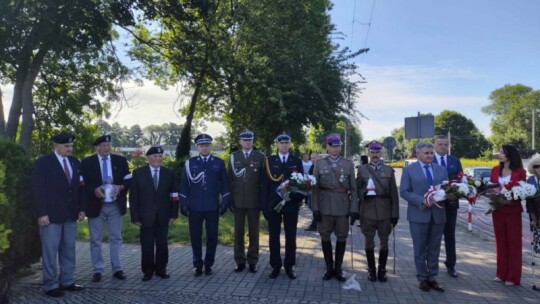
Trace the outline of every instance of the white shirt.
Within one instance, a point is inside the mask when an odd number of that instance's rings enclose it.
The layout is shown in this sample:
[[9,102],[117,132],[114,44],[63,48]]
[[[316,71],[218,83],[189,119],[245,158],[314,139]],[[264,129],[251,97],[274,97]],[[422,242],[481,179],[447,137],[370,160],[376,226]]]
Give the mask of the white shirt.
[[442,157],[444,160],[444,162],[447,166],[448,164],[448,160],[447,155],[442,156],[436,153],[434,153],[436,158],[437,158],[438,163],[440,166],[442,162],[441,159]]
[[280,161],[284,162],[283,161],[283,157],[285,157],[285,163],[287,162],[289,155],[289,153],[285,154],[278,153],[278,154]]

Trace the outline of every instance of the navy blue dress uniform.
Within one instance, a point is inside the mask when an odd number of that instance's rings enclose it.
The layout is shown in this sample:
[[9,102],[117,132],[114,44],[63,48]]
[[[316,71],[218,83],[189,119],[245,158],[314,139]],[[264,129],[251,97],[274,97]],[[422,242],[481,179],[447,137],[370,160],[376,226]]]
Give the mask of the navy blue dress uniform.
[[[140,225],[141,259],[141,267],[144,275],[142,280],[147,281],[151,279],[154,273],[161,278],[169,278],[166,268],[168,263],[168,229],[170,222],[177,218],[179,208],[178,203],[175,199],[175,193],[177,200],[178,187],[172,170],[161,166],[161,157],[164,150],[160,147],[151,147],[146,154],[148,158],[149,165],[138,168],[133,171],[129,198],[131,218],[132,223]],[[152,157],[158,157],[157,161]],[[154,243],[155,245],[155,255],[154,252]]]
[[[186,163],[183,171],[180,195],[181,211],[183,215],[188,216],[189,222],[189,228],[193,254],[194,275],[199,276],[202,274],[202,267],[205,266],[205,275],[213,274],[212,267],[215,261],[215,254],[218,242],[218,235],[219,215],[224,213],[229,206],[230,198],[228,187],[228,182],[226,168],[223,160],[209,154],[204,156],[191,157]],[[203,145],[211,145],[212,139],[208,134],[200,134],[195,138],[195,142],[198,146]],[[202,232],[203,221],[206,229],[206,252],[204,260],[202,258]]]
[[[76,259],[75,245],[77,225],[76,220],[84,217],[84,207],[81,199],[82,189],[81,166],[79,160],[71,155],[74,138],[74,134],[59,134],[52,137],[55,151],[36,159],[32,173],[31,191],[35,210],[35,214],[38,219],[42,249],[42,256],[43,288],[47,295],[54,297],[63,296],[63,290],[79,290],[83,287],[74,283],[74,275]],[[60,273],[57,272],[57,260],[60,267]]]
[[[126,158],[122,156],[111,154],[109,150],[111,145],[104,146],[103,143],[111,143],[111,135],[102,135],[93,142],[93,146],[96,147],[96,154],[90,156],[85,158],[81,161],[82,172],[85,182],[83,201],[85,201],[86,213],[90,234],[90,248],[92,263],[94,270],[92,282],[100,282],[104,268],[104,264],[101,246],[103,235],[103,227],[106,222],[109,244],[111,265],[112,269],[113,277],[122,280],[126,280],[120,258],[120,252],[122,244],[122,217],[127,213],[127,193],[131,179],[128,163]],[[99,198],[96,194],[96,190],[106,183],[109,177],[111,180],[111,184],[120,189],[113,202],[105,202],[101,194]]]
[[[304,173],[301,159],[295,156],[288,154],[283,162],[284,155],[279,153],[276,155],[269,156],[266,161],[266,174],[264,175],[263,184],[261,191],[262,196],[261,201],[263,213],[268,222],[269,236],[270,264],[273,270],[269,278],[275,278],[279,275],[281,267],[283,266],[288,276],[293,280],[296,276],[293,268],[296,263],[296,238],[299,209],[304,196],[297,194],[291,195],[291,200],[286,202],[279,213],[273,209],[282,199],[276,191],[282,182],[288,180],[293,172]],[[285,257],[282,263],[280,243],[281,225],[282,221],[285,232]],[[281,142],[288,143],[292,139],[286,134],[282,134],[276,137],[276,142]]]

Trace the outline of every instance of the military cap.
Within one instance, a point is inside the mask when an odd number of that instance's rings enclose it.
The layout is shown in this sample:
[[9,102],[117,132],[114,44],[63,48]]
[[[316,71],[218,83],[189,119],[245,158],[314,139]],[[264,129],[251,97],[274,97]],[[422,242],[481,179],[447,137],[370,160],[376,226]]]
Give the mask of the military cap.
[[290,142],[291,140],[290,134],[289,136],[285,131],[283,133],[278,135],[275,139],[276,142]]
[[155,154],[163,154],[163,150],[161,146],[154,146],[150,148],[149,148],[147,152],[146,151],[146,156],[152,155]]
[[382,144],[374,140],[372,141],[365,146],[370,150],[368,151],[374,152],[378,152],[382,150]]
[[239,133],[239,137],[242,139],[247,140],[252,140],[254,139],[254,135],[253,131],[247,130],[249,129],[244,129]]
[[100,143],[107,142],[111,142],[111,136],[109,135],[103,135],[99,137],[93,142],[93,146],[96,146],[100,144]]
[[57,144],[61,144],[72,143],[74,140],[74,135],[71,133],[63,133],[55,135],[51,138],[53,142]]
[[211,136],[207,134],[203,133],[201,134],[199,134],[194,140],[196,145],[207,144],[211,144],[213,140]]
[[339,135],[337,134],[330,134],[330,135],[326,137],[326,144],[329,146],[340,146],[343,144]]

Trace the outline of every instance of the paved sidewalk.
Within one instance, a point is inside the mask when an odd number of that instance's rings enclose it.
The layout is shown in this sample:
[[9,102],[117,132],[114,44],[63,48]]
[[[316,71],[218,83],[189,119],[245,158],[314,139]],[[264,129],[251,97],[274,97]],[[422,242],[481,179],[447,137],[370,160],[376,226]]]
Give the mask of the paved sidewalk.
[[[406,203],[401,201],[401,220],[396,229],[396,273],[392,274],[393,252],[388,260],[389,280],[386,284],[369,282],[366,277],[366,264],[363,252],[363,238],[358,227],[352,227],[354,255],[352,260],[348,242],[344,265],[347,275],[355,273],[362,288],[361,292],[341,289],[342,284],[335,280],[324,281],[320,278],[325,270],[318,233],[303,231],[308,225],[310,213],[306,207],[302,208],[298,231],[297,270],[298,279],[289,281],[284,272],[275,280],[267,278],[271,270],[268,264],[269,255],[266,235],[261,240],[261,253],[258,273],[252,274],[246,271],[240,274],[234,273],[233,251],[231,247],[218,246],[214,275],[195,278],[192,274],[192,263],[191,246],[171,246],[169,268],[171,278],[166,280],[154,277],[150,282],[141,282],[140,259],[140,249],[138,245],[124,245],[122,257],[128,279],[124,282],[112,279],[109,267],[104,274],[104,279],[99,283],[90,282],[92,273],[88,243],[77,243],[77,261],[76,282],[87,287],[84,291],[67,293],[65,297],[58,300],[46,297],[40,289],[41,272],[21,279],[15,284],[12,303],[202,303],[432,303],[540,303],[540,292],[532,290],[532,278],[529,254],[524,253],[522,285],[507,287],[500,283],[492,281],[495,273],[495,253],[494,244],[488,233],[468,232],[464,220],[460,219],[456,234],[457,240],[459,278],[455,279],[448,276],[442,262],[438,281],[447,289],[444,293],[420,291],[417,287],[412,250],[412,243],[406,218]],[[109,266],[107,245],[103,249]],[[441,262],[444,261],[444,246],[441,250]],[[540,269],[537,265],[537,275]]]

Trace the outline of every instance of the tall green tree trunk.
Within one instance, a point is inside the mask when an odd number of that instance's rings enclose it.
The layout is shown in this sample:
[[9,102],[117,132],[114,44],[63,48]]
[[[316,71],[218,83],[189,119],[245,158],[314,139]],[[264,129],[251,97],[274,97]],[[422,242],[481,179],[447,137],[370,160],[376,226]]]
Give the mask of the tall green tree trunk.
[[186,117],[186,121],[182,130],[179,142],[177,146],[176,153],[176,160],[183,160],[188,159],[190,155],[191,139],[191,135],[192,123],[198,99],[199,99],[201,90],[203,85],[204,79],[206,73],[203,71],[195,83],[195,89],[193,94],[191,100],[187,116]]

